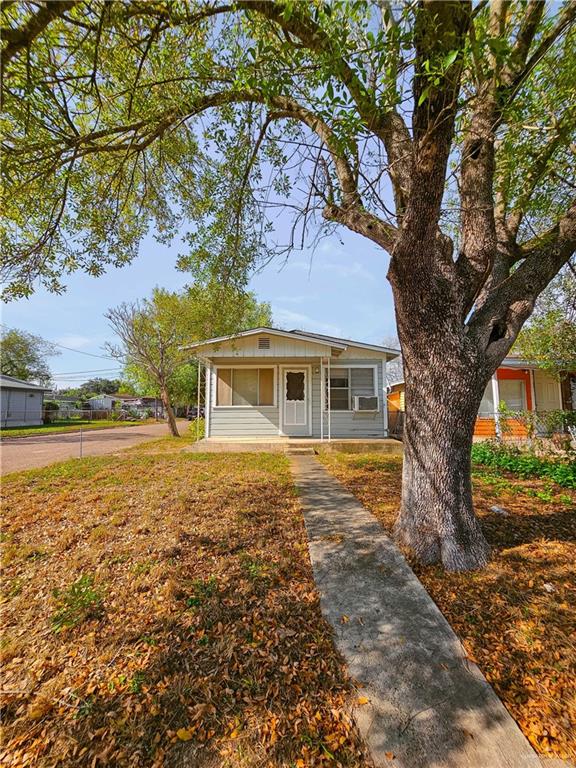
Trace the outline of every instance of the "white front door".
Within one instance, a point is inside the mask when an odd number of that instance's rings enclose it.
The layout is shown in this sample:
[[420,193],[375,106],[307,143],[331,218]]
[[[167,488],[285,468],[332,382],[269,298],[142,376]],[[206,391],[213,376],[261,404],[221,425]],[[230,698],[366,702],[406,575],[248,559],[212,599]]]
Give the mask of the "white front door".
[[303,436],[309,434],[308,415],[308,369],[290,368],[283,371],[283,430],[286,435]]

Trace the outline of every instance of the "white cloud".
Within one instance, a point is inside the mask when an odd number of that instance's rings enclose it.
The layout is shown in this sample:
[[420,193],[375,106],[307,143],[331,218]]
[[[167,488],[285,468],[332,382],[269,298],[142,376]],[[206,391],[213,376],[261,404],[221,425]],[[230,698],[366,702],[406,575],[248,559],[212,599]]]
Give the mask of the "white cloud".
[[95,339],[84,336],[72,334],[68,334],[57,338],[56,343],[72,349],[82,349],[88,346],[94,345]]
[[325,334],[337,336],[341,334],[341,328],[335,325],[318,321],[305,314],[294,312],[290,310],[282,308],[273,308],[273,316],[275,323],[285,326],[290,326],[290,329],[298,328],[312,332],[325,333]]

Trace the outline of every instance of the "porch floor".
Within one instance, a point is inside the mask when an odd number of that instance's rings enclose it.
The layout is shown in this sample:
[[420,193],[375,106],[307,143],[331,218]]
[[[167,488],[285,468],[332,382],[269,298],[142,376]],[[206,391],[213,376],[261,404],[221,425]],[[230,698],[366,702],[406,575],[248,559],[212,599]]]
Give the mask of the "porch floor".
[[309,453],[318,453],[319,451],[357,453],[373,451],[397,455],[402,455],[403,447],[400,441],[389,438],[335,438],[331,440],[306,437],[262,436],[264,437],[215,437],[205,438],[186,448],[185,451],[208,453],[240,452]]

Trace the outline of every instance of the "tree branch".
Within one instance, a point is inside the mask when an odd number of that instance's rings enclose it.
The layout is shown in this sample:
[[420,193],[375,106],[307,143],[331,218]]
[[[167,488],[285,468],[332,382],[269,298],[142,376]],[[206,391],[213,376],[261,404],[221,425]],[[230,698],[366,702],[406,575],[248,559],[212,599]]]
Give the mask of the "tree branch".
[[2,72],[5,67],[23,48],[27,48],[40,33],[55,19],[63,16],[66,11],[78,4],[79,0],[52,0],[42,4],[39,11],[31,16],[25,24],[19,28],[3,27],[1,31],[2,40],[8,43],[2,50],[1,55]]
[[469,337],[475,339],[481,349],[485,350],[486,364],[490,367],[498,364],[511,347],[521,326],[531,313],[538,296],[576,251],[576,199],[571,206],[552,228],[525,247],[523,263],[508,277],[491,288],[468,322],[467,327]]

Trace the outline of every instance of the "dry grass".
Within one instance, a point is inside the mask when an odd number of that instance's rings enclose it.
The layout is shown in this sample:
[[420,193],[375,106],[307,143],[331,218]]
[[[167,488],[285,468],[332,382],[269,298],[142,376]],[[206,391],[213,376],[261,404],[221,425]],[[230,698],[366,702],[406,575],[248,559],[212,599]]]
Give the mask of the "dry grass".
[[333,645],[328,625],[322,620],[308,558],[303,523],[285,457],[268,455],[206,455],[183,453],[179,441],[166,440],[114,457],[91,458],[9,476],[3,480],[4,548],[3,591],[3,729],[0,762],[7,766],[197,766],[201,768],[249,766],[366,766],[363,748],[346,712],[350,683]]
[[[486,535],[493,548],[493,557],[488,567],[480,573],[448,574],[438,567],[423,567],[412,564],[416,573],[458,634],[471,658],[475,660],[535,748],[544,755],[576,759],[576,493],[540,480],[518,480],[510,474],[478,467],[474,473],[475,504]],[[392,528],[399,507],[401,459],[374,454],[359,455],[327,454],[322,459],[325,465],[375,514],[388,531]],[[490,511],[495,504],[511,513],[506,517]]]

